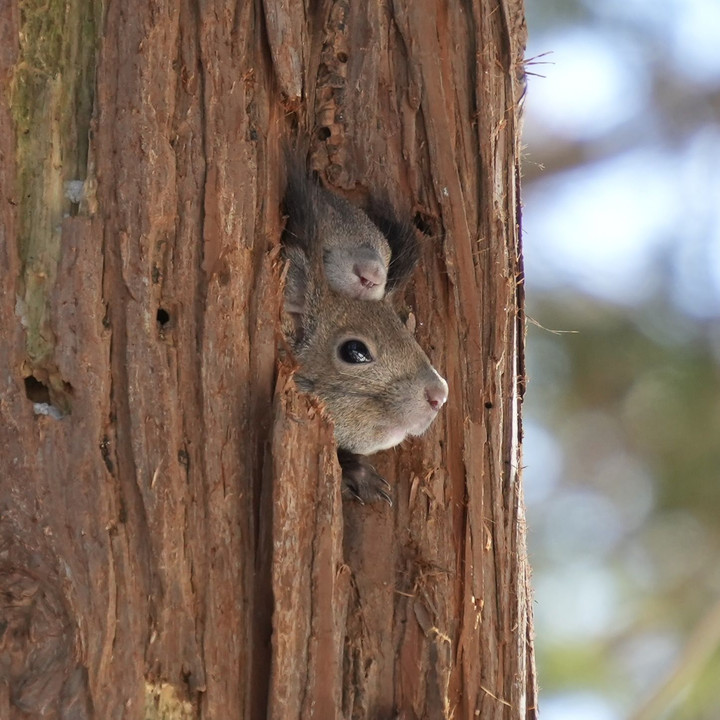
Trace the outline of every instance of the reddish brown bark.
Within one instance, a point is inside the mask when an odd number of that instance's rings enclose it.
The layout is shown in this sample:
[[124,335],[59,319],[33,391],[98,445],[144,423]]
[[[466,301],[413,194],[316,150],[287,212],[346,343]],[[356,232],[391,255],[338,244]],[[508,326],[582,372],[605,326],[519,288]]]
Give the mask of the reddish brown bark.
[[[73,0],[55,7],[12,1],[0,6],[0,256],[2,260],[0,371],[0,717],[81,718],[532,718],[536,699],[522,495],[518,472],[523,326],[517,190],[518,112],[524,28],[521,4],[513,0],[462,2],[325,3],[308,9],[298,2],[107,2],[105,8]],[[395,508],[342,503],[331,431],[314,402],[295,391],[289,361],[278,363],[280,201],[283,140],[310,137],[313,162],[332,185],[355,201],[382,191],[425,232],[422,265],[406,298],[418,321],[417,339],[450,382],[450,401],[428,434],[376,458],[393,487]],[[84,198],[73,195],[71,180],[84,181]]]

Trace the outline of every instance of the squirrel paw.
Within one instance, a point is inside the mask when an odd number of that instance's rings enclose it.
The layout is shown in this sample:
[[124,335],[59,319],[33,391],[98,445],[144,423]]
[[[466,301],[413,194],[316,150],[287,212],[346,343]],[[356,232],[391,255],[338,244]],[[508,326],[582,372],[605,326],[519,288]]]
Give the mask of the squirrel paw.
[[393,503],[390,493],[391,487],[383,477],[379,475],[375,469],[364,456],[338,449],[338,459],[342,470],[343,488],[343,496],[351,498],[363,504],[379,501],[384,501],[391,507]]

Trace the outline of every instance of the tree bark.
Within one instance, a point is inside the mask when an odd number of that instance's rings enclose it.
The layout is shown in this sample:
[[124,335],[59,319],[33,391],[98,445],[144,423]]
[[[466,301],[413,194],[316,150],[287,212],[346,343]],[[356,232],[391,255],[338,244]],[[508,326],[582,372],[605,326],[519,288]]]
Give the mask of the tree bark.
[[[0,6],[0,284],[0,718],[18,718],[534,718],[536,702],[530,591],[519,468],[524,329],[518,198],[519,118],[525,28],[521,0],[301,4],[295,0],[139,2],[9,0]],[[405,299],[417,319],[417,338],[450,385],[450,400],[428,433],[376,458],[393,487],[394,508],[343,503],[330,423],[316,401],[295,391],[291,360],[280,360],[282,143],[290,137],[309,138],[313,164],[334,188],[356,202],[382,191],[423,233],[422,264]]]

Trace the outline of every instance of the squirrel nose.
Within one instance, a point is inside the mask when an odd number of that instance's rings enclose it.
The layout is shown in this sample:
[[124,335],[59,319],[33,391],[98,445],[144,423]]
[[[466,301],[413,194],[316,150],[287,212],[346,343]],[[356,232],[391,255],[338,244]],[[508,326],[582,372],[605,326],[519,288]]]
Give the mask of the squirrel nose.
[[438,375],[438,381],[426,387],[425,391],[426,399],[433,410],[437,411],[446,403],[448,396],[448,386],[446,381]]
[[353,268],[354,273],[360,280],[363,287],[370,288],[383,284],[386,279],[386,273],[384,268],[379,262],[370,260],[362,262],[356,263]]

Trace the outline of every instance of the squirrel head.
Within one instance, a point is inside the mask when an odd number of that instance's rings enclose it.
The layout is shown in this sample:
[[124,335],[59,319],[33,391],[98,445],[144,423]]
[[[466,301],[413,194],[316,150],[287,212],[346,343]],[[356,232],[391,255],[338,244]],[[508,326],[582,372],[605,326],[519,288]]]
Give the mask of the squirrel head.
[[296,245],[307,249],[309,227],[316,233],[321,246],[325,275],[331,288],[341,294],[360,300],[378,300],[405,284],[411,275],[419,257],[419,248],[413,227],[397,219],[389,203],[373,198],[367,213],[321,186],[315,178],[308,174],[304,166],[287,151],[288,178],[284,203],[287,222],[285,233],[285,246]]
[[387,239],[366,214],[343,199],[320,187],[316,187],[313,199],[316,205],[316,213],[319,236],[322,240],[324,268],[328,283],[335,291],[356,299],[369,300],[378,300],[385,296],[391,252]]
[[[387,298],[369,302],[335,290],[327,269],[324,220],[318,216],[324,204],[306,200],[300,203],[286,202],[288,222],[284,243],[285,255],[289,262],[284,309],[293,322],[285,326],[300,365],[295,377],[299,388],[321,397],[333,418],[338,446],[352,453],[371,454],[398,444],[407,436],[422,434],[434,420],[448,396],[447,383],[437,372],[410,332],[403,324]],[[406,256],[403,261],[411,273],[412,265]]]
[[303,334],[296,350],[300,368],[296,375],[297,386],[320,397],[325,403],[334,420],[337,445],[353,453],[370,454],[396,445],[408,436],[422,434],[434,420],[448,396],[447,383],[436,371],[423,351],[387,301],[369,302],[346,297],[326,288],[310,294],[303,318]]

